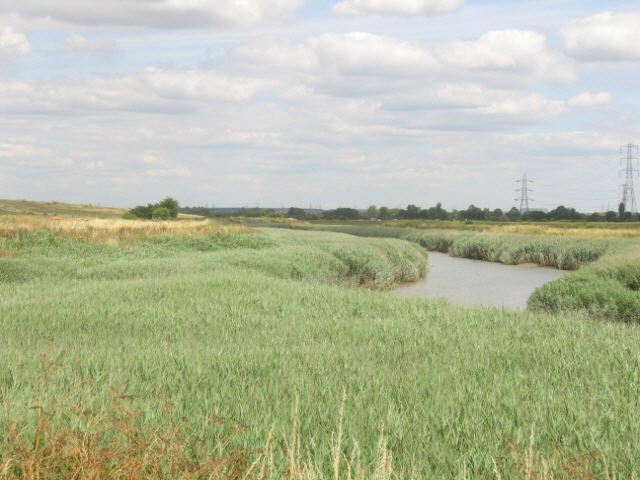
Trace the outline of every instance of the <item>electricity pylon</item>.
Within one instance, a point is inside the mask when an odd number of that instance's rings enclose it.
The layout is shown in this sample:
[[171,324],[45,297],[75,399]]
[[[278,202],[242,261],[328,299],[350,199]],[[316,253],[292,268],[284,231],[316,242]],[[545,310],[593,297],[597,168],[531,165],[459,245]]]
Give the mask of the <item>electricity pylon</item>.
[[521,187],[515,190],[521,193],[520,197],[514,200],[520,200],[520,213],[524,213],[530,211],[529,201],[535,201],[529,198],[529,192],[534,191],[528,188],[528,183],[533,183],[533,181],[527,179],[526,173],[524,173],[522,179],[517,180],[518,183],[521,183]]
[[626,150],[626,154],[620,161],[625,161],[626,165],[622,170],[625,174],[625,181],[623,188],[622,202],[624,205],[626,211],[636,214],[637,212],[635,197],[634,192],[633,177],[637,174],[638,170],[634,168],[634,162],[637,162],[638,146],[630,143],[621,147],[621,153]]

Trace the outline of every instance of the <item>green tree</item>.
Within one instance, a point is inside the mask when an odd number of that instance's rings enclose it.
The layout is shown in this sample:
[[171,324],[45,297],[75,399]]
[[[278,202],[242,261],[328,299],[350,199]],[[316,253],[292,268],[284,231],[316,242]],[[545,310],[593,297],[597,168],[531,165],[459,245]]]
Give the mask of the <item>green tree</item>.
[[155,205],[156,208],[166,208],[169,212],[170,218],[175,219],[177,218],[179,211],[179,205],[178,201],[170,197],[167,197]]
[[409,219],[416,219],[420,218],[421,209],[417,206],[412,204],[409,204],[405,210],[400,210],[399,216],[400,218]]
[[[159,208],[165,208],[168,212],[168,219],[176,219],[179,212],[179,205],[178,201],[170,197],[167,197],[161,201],[155,204],[150,203],[145,206],[138,206],[128,211],[130,213],[138,218],[145,219],[152,219],[155,210]],[[162,215],[164,215],[163,211]]]
[[389,218],[390,217],[390,213],[388,207],[384,206],[383,206],[379,208],[378,213],[378,218],[382,220],[385,220]]
[[324,216],[326,219],[341,220],[353,220],[362,218],[361,217],[360,213],[357,209],[341,207],[334,210],[330,210],[325,212]]
[[521,214],[519,210],[515,207],[512,207],[506,214],[506,216],[510,219],[508,220],[514,221],[518,220],[521,218]]
[[307,218],[307,214],[304,209],[295,207],[290,207],[288,211],[287,212],[287,217],[291,218],[295,218],[299,220],[303,220]]
[[625,204],[622,202],[621,202],[618,207],[618,215],[621,220],[624,220],[625,216]]
[[484,212],[479,208],[471,204],[466,211],[460,211],[461,218],[465,220],[484,220]]
[[523,213],[521,219],[527,221],[542,221],[547,219],[547,214],[544,212],[536,210],[530,210]]
[[139,205],[129,211],[137,217],[143,219],[151,219],[154,207],[154,204],[148,204],[145,206]]
[[443,210],[442,205],[439,201],[434,208],[433,206],[434,219],[442,220],[446,220],[448,217],[448,213],[444,208]]
[[153,210],[152,215],[152,219],[155,220],[168,220],[172,218],[172,212],[166,207],[157,207]]
[[378,218],[378,210],[375,205],[370,205],[372,206],[369,206],[366,212],[366,217],[370,219],[373,219]]
[[618,218],[618,216],[615,211],[608,211],[605,213],[605,217],[606,221],[612,222],[617,220]]

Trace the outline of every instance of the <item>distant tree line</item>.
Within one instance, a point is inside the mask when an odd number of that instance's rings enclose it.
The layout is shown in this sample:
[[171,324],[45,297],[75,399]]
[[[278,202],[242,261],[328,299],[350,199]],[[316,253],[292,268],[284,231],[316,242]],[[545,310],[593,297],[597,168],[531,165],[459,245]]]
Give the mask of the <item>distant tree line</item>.
[[561,220],[584,221],[640,221],[638,214],[633,215],[625,211],[624,204],[620,204],[618,212],[612,211],[588,214],[578,212],[574,209],[561,205],[551,211],[530,210],[522,213],[514,207],[507,211],[497,209],[479,208],[472,204],[466,209],[448,211],[442,207],[441,202],[432,207],[426,209],[409,203],[406,208],[389,208],[385,206],[377,207],[372,205],[365,211],[343,207],[330,210],[309,212],[304,209],[296,207],[290,207],[286,212],[276,211],[272,209],[246,208],[230,211],[222,211],[205,207],[184,207],[181,212],[212,217],[242,216],[247,217],[295,218],[301,220],[337,220],[342,221],[361,220],[423,219],[428,220],[491,221],[505,222],[522,221],[554,221]]

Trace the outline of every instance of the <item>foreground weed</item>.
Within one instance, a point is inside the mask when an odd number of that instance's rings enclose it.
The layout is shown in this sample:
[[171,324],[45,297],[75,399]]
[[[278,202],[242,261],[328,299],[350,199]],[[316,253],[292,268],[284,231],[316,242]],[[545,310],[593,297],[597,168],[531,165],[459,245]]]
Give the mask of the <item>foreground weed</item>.
[[[0,480],[136,479],[211,479],[237,480],[286,478],[290,480],[306,480],[328,478],[303,450],[299,424],[299,402],[297,398],[294,407],[291,432],[283,437],[281,449],[275,449],[272,429],[263,448],[251,450],[234,448],[234,438],[246,429],[247,425],[211,414],[202,424],[202,430],[196,433],[185,428],[185,421],[174,417],[170,405],[161,398],[154,402],[136,406],[135,398],[114,387],[110,402],[95,411],[84,407],[97,392],[92,391],[90,381],[84,380],[72,386],[66,394],[47,402],[56,381],[56,374],[62,367],[59,357],[53,360],[43,355],[41,377],[34,385],[34,402],[20,414],[10,411],[6,394],[2,394],[3,413],[0,422]],[[343,397],[337,432],[331,435],[333,480],[389,480],[395,477],[392,467],[392,457],[383,434],[379,440],[375,465],[363,465],[357,442],[348,456],[342,452],[342,431],[345,397]],[[150,426],[144,420],[150,409],[162,414],[163,424]],[[211,430],[219,430],[216,445],[206,447],[204,438],[211,435]]]
[[[373,462],[363,462],[359,443],[354,440],[349,448],[344,437],[346,391],[343,391],[336,429],[330,436],[330,457],[324,465],[315,463],[304,444],[305,440],[301,434],[299,400],[296,394],[289,435],[284,434],[278,448],[273,426],[262,448],[254,449],[240,449],[234,446],[235,438],[248,428],[245,424],[213,415],[203,421],[201,430],[196,432],[187,429],[183,420],[175,418],[170,405],[163,399],[136,405],[136,399],[116,388],[112,389],[112,400],[95,411],[85,407],[96,393],[87,379],[75,384],[61,397],[47,400],[61,368],[60,357],[52,360],[43,355],[41,377],[34,387],[34,402],[20,415],[8,410],[6,396],[2,397],[4,410],[0,425],[0,480],[133,479],[275,480],[397,480],[425,478],[413,470],[405,471],[395,468],[384,430],[380,433]],[[555,456],[547,458],[535,452],[535,435],[532,427],[528,446],[523,452],[514,446],[501,457],[492,459],[494,479],[551,480],[555,479],[606,480],[619,477],[604,457],[597,455],[569,455],[559,449]],[[143,421],[150,408],[162,414],[163,423],[152,427]],[[205,439],[214,429],[219,433],[216,444],[207,446]],[[461,478],[465,480],[476,478],[464,464]]]
[[25,407],[28,411],[21,414],[9,411],[6,397],[3,393],[3,413],[0,426],[0,479],[22,479],[26,480],[45,479],[193,479],[197,478],[222,479],[238,479],[247,477],[250,452],[230,448],[232,438],[244,429],[244,425],[213,416],[206,424],[226,432],[215,449],[206,450],[202,446],[202,434],[187,433],[181,420],[174,418],[168,405],[160,399],[152,407],[162,414],[165,424],[153,427],[144,422],[143,408],[135,406],[134,398],[114,388],[111,401],[97,410],[91,410],[83,407],[96,392],[91,392],[89,381],[82,381],[71,387],[67,394],[47,402],[55,381],[56,373],[61,367],[58,360],[50,360],[45,357],[43,361],[43,374],[36,388],[33,405]]
[[611,467],[605,456],[598,452],[584,453],[571,453],[559,448],[552,456],[545,456],[537,452],[535,448],[535,430],[532,426],[529,441],[529,445],[523,450],[512,444],[509,448],[509,452],[498,458],[492,458],[493,470],[496,480],[507,478],[530,480],[609,480],[623,478],[636,479],[636,472],[632,473],[630,477],[626,477]]

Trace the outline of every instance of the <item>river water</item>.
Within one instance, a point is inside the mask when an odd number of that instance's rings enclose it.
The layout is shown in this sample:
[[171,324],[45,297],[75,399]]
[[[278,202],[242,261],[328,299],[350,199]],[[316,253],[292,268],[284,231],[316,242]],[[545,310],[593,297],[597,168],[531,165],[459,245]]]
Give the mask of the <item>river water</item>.
[[534,266],[515,266],[453,257],[439,252],[429,252],[429,265],[427,275],[424,280],[402,286],[391,292],[403,296],[419,297],[436,299],[443,298],[455,304],[474,306],[502,306],[517,309],[526,308],[527,299],[536,288],[560,277],[569,272],[554,269]]

